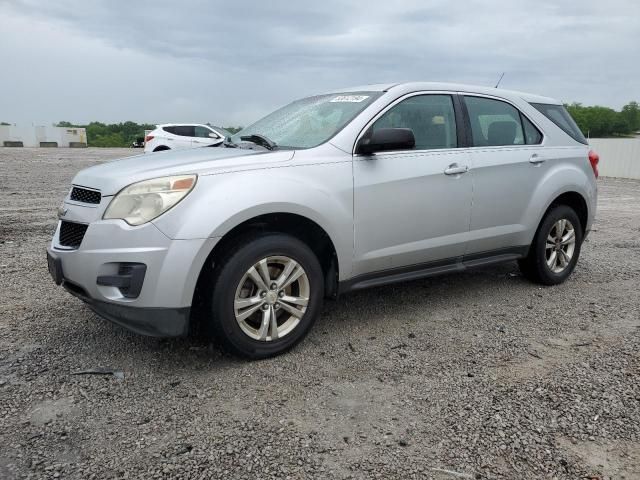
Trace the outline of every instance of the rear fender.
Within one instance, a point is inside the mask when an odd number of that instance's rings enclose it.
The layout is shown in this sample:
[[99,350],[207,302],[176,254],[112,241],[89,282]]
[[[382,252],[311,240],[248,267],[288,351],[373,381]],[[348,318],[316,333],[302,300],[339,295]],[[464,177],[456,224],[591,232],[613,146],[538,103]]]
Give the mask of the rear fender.
[[593,175],[574,163],[562,163],[548,170],[534,191],[523,217],[523,224],[529,226],[524,232],[522,244],[527,246],[531,243],[539,225],[548,209],[558,197],[565,193],[574,192],[582,196],[587,206],[588,213],[587,230],[591,225],[595,210],[595,204],[597,197],[597,191],[595,185],[595,179],[588,177]]

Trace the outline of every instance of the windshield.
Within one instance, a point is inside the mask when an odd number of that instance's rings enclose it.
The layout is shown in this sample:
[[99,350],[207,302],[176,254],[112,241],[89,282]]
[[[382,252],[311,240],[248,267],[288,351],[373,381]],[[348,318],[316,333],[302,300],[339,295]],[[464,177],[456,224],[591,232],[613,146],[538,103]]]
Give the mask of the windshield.
[[212,128],[221,135],[226,138],[231,137],[232,135],[232,133],[225,129],[220,127],[214,126],[210,127]]
[[299,149],[315,147],[325,142],[337,133],[374,100],[382,93],[363,91],[314,96],[298,100],[270,114],[239,132],[231,138],[234,143],[241,143],[241,137],[247,137],[251,135],[260,135],[267,138],[276,144],[278,148],[294,148]]

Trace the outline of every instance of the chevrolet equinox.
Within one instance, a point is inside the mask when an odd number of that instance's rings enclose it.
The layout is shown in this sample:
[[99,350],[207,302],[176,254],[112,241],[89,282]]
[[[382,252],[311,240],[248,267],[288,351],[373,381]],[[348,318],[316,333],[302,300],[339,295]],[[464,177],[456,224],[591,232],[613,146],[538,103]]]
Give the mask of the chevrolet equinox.
[[564,282],[574,269],[596,211],[598,159],[561,103],[554,99],[498,89],[438,83],[404,83],[351,88],[298,100],[272,113],[224,141],[222,147],[163,152],[96,165],[78,173],[58,213],[59,222],[48,251],[48,267],[55,281],[101,316],[141,334],[160,336],[186,335],[197,322],[225,348],[249,358],[265,358],[288,350],[306,335],[320,313],[323,299],[350,291],[501,262],[517,261],[524,277],[546,286]]

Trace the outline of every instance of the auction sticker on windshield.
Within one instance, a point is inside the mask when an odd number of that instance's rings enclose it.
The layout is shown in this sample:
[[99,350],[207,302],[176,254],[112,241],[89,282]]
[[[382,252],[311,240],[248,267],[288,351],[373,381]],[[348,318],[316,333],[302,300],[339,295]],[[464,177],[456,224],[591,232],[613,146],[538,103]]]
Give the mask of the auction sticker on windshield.
[[366,95],[339,95],[330,100],[330,102],[341,102],[358,103],[363,101],[370,97]]

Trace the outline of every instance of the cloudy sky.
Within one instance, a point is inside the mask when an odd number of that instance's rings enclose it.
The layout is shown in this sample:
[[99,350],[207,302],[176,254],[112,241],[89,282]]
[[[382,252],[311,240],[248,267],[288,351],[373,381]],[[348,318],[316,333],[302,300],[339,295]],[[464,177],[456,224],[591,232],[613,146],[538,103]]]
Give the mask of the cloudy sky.
[[640,100],[640,0],[488,0],[302,1],[122,0],[0,0],[0,122],[48,124],[60,120],[72,121],[205,122],[227,125],[244,125],[298,97],[358,84],[415,80],[451,81],[493,86],[502,72],[506,72],[501,86],[588,104],[599,104],[619,108],[632,99]]

